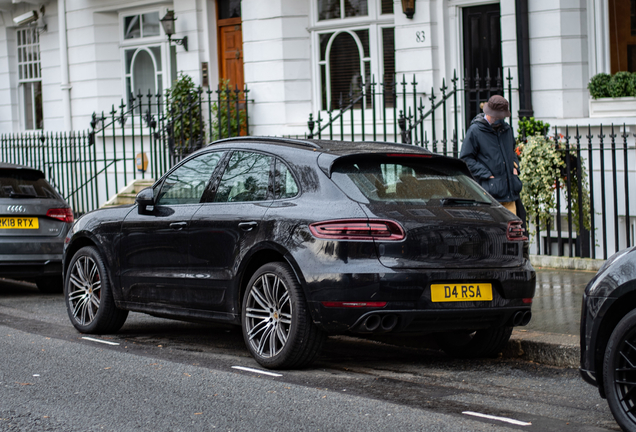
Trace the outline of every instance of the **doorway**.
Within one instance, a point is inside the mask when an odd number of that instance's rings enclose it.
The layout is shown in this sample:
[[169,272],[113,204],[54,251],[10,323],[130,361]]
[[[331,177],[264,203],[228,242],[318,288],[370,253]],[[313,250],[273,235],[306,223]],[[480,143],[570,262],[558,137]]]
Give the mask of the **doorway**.
[[[465,81],[466,130],[474,117],[481,111],[479,106],[481,102],[487,101],[491,94],[503,94],[503,86],[500,17],[500,6],[498,3],[479,6],[462,8],[463,24],[463,53]],[[498,72],[501,79],[497,80]],[[500,84],[501,90],[497,91]],[[490,80],[486,80],[489,74]]]
[[611,65],[611,73],[614,74],[620,71],[636,72],[636,0],[609,0],[610,53]]
[[218,0],[218,18],[217,22],[219,50],[219,75],[221,79],[228,79],[232,88],[237,86],[241,91],[244,87],[243,57],[242,34],[241,7],[241,0]]

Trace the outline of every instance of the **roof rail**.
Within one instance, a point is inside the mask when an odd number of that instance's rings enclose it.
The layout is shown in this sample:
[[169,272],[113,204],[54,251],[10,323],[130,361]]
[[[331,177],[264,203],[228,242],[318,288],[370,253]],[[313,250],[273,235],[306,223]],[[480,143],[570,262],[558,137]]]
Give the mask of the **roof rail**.
[[256,136],[241,136],[239,137],[234,137],[218,140],[212,143],[208,144],[208,146],[215,144],[230,142],[235,141],[261,141],[277,143],[292,144],[319,149],[323,148],[317,144],[307,141],[296,139],[276,137]]

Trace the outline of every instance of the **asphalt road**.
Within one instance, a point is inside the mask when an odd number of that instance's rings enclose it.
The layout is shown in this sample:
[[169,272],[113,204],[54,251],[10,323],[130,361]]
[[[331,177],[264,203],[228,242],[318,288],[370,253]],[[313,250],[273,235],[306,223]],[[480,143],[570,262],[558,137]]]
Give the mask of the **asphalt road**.
[[[240,329],[216,325],[191,324],[132,314],[118,335],[102,335],[88,341],[70,325],[61,295],[40,295],[34,285],[0,280],[0,431],[195,431],[199,430],[248,431],[417,431],[468,430],[586,431],[619,430],[598,391],[581,380],[576,370],[551,367],[513,360],[493,359],[467,361],[451,360],[436,349],[425,339],[420,346],[408,347],[348,337],[330,337],[322,355],[311,369],[269,375],[252,360],[243,344]],[[520,421],[524,425],[469,415],[466,411]],[[235,367],[253,368],[257,371],[243,370]]]

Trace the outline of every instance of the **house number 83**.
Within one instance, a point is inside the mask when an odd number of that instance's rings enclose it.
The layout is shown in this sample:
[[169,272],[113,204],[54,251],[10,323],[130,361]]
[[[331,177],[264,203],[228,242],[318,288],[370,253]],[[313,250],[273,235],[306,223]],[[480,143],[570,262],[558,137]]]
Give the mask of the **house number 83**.
[[425,32],[423,31],[417,31],[416,34],[416,42],[419,43],[423,43],[425,40]]

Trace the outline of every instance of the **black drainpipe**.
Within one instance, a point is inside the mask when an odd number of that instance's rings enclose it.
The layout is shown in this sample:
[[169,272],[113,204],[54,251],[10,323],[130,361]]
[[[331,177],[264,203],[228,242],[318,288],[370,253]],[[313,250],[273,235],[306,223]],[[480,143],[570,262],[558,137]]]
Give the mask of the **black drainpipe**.
[[528,0],[515,0],[516,14],[517,47],[518,63],[519,95],[519,100],[520,106],[519,113],[519,118],[533,116],[531,80],[530,69],[529,32],[528,15]]

